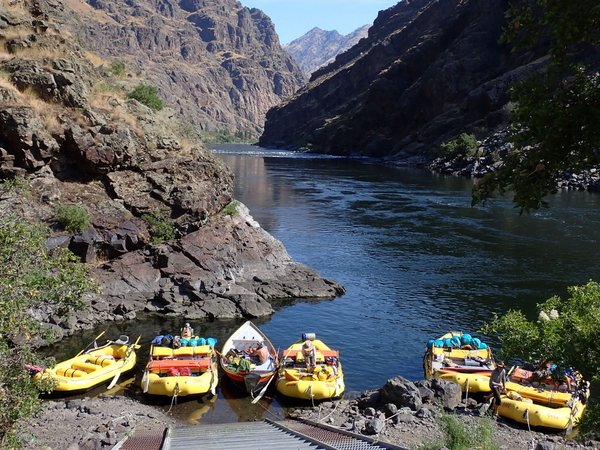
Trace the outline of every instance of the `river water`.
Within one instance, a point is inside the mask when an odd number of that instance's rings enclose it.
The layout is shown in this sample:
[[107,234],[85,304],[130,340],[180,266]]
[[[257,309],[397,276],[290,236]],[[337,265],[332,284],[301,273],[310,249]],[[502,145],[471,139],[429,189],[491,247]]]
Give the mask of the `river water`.
[[[332,348],[340,349],[348,392],[381,387],[388,378],[399,375],[414,381],[423,379],[422,358],[426,342],[449,331],[469,332],[498,349],[494,339],[476,334],[480,326],[494,314],[517,308],[534,315],[535,305],[555,295],[567,297],[567,287],[599,279],[600,196],[581,192],[561,192],[551,199],[551,208],[520,216],[508,199],[498,198],[485,207],[470,207],[471,180],[409,168],[388,168],[369,160],[336,158],[264,149],[251,145],[208,145],[230,166],[236,175],[235,198],[245,204],[262,227],[282,242],[294,260],[318,270],[324,277],[334,279],[347,288],[346,295],[329,301],[303,301],[277,306],[274,316],[254,321],[276,346],[284,349],[304,333],[314,333]],[[277,398],[259,408],[242,399],[232,400],[229,388],[224,384],[215,403],[179,407],[179,414],[197,417],[191,421],[213,422],[257,418],[268,408],[272,415],[282,416]],[[181,327],[181,320],[171,319],[162,323],[140,321],[112,326],[116,331],[143,334],[142,343],[147,344],[162,327]],[[241,322],[230,321],[211,324],[194,324],[204,337],[214,336],[222,343]],[[79,345],[98,330],[94,330],[75,338]],[[62,345],[73,346],[73,338]]]

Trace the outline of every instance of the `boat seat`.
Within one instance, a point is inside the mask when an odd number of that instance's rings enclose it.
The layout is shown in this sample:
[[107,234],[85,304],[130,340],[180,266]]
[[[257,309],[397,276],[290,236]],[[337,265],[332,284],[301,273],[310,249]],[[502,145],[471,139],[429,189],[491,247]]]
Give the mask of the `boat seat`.
[[197,360],[159,360],[150,362],[147,369],[152,372],[167,372],[171,368],[181,368],[186,367],[193,371],[205,371],[209,369],[211,365],[211,360],[207,358],[203,359]]
[[117,361],[112,357],[109,357],[100,356],[96,357],[88,357],[85,362],[93,364],[100,365],[101,367],[105,367],[109,365],[113,364]]
[[210,346],[206,345],[205,346],[189,347],[181,347],[178,349],[174,349],[167,347],[161,347],[153,346],[151,352],[151,356],[157,358],[170,358],[188,356],[192,356],[203,357],[211,355],[211,350]]
[[188,346],[173,350],[173,356],[176,357],[190,356],[201,357],[205,357],[210,356],[211,352],[211,348],[208,344],[203,346],[189,347]]
[[[324,361],[324,357],[339,357],[339,351],[335,350],[316,350],[316,356],[317,362]],[[287,358],[295,358],[298,360],[304,360],[304,356],[301,350],[291,350],[289,351],[284,351],[283,356]]]
[[101,366],[99,365],[87,362],[80,361],[76,361],[71,364],[73,369],[77,369],[82,370],[88,373],[94,372],[95,371],[101,368]]
[[69,377],[82,377],[88,374],[84,371],[79,369],[69,368],[60,368],[56,370],[56,374],[60,376]]

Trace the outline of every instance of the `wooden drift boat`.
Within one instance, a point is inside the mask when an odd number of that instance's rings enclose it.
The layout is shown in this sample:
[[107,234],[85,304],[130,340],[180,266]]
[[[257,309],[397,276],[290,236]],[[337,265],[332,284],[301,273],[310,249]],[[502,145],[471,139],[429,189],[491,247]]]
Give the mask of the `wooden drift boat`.
[[218,371],[216,350],[210,345],[180,347],[176,349],[152,345],[150,351],[150,359],[146,366],[141,383],[143,393],[172,397],[204,394],[210,392],[215,395],[218,382]]
[[[307,367],[305,356],[302,347],[306,339],[297,341],[282,353],[282,363],[279,369],[276,387],[280,393],[289,397],[310,400],[320,400],[336,398],[342,395],[345,388],[343,372],[339,356],[339,351],[330,349],[326,344],[315,338],[314,334],[309,334],[309,339],[315,347],[316,361],[316,368]],[[303,335],[304,339],[308,335]]]
[[425,379],[439,378],[454,382],[460,385],[463,392],[489,392],[489,376],[495,367],[492,351],[486,344],[468,334],[460,332],[450,332],[435,340],[429,340],[423,359]]
[[[277,352],[267,337],[252,322],[247,321],[232,334],[223,345],[220,363],[223,370],[229,378],[241,386],[254,397],[258,393],[263,391],[276,373],[278,364]],[[259,357],[251,356],[260,344],[267,350],[263,350],[268,357],[262,363]]]
[[123,335],[116,341],[110,341],[105,345],[81,352],[77,356],[57,364],[34,375],[33,381],[38,382],[50,378],[57,383],[54,391],[68,392],[88,390],[105,382],[116,381],[120,375],[133,369],[136,363],[136,354],[135,349],[139,348],[138,343],[128,344],[129,338]]

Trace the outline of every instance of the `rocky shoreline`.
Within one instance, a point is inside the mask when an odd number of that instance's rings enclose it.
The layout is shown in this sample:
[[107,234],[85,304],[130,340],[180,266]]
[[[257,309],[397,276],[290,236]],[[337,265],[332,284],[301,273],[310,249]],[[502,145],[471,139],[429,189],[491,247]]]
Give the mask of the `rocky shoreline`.
[[[364,392],[355,398],[322,402],[314,406],[288,410],[286,418],[320,423],[372,437],[410,449],[415,449],[421,444],[430,443],[443,436],[438,419],[442,413],[453,414],[470,428],[481,426],[485,422],[493,428],[494,440],[501,449],[512,450],[600,450],[600,441],[580,442],[557,433],[537,431],[504,419],[496,421],[482,415],[482,403],[471,397],[465,400],[458,385],[444,380],[425,380],[414,383],[398,376],[391,379],[381,388]],[[125,396],[101,396],[95,399],[59,400],[50,401],[42,415],[23,425],[22,430],[27,442],[24,450],[95,450],[112,448],[119,442],[138,433],[163,430],[169,427],[191,426],[154,406],[143,404]]]
[[[481,178],[488,173],[498,170],[501,166],[501,158],[507,155],[512,146],[504,140],[511,134],[507,128],[494,133],[481,142],[477,151],[477,156],[440,157],[433,160],[411,160],[418,166],[439,173],[472,178]],[[600,192],[600,168],[594,167],[586,172],[565,172],[557,181],[557,189],[572,190],[592,192]]]

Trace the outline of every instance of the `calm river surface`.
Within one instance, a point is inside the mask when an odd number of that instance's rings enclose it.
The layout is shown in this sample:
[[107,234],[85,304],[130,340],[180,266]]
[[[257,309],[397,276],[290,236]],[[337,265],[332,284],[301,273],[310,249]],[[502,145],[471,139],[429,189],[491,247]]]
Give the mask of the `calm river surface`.
[[[255,146],[207,144],[232,168],[236,176],[235,198],[245,204],[263,228],[282,241],[292,258],[343,284],[348,293],[331,301],[301,302],[279,307],[272,317],[255,321],[277,347],[284,349],[304,333],[313,333],[341,352],[347,391],[361,391],[382,386],[390,378],[399,374],[413,381],[423,379],[422,356],[427,341],[453,330],[473,333],[496,313],[518,308],[533,314],[536,305],[554,295],[567,296],[567,287],[599,279],[600,196],[579,192],[562,192],[552,198],[552,208],[521,217],[508,200],[500,198],[484,208],[470,207],[471,180],[440,175],[409,168],[389,168],[362,160],[343,159],[263,149]],[[186,407],[204,422],[246,420],[263,411],[245,401],[234,402],[224,384],[215,403]],[[217,349],[240,322],[195,325],[206,336],[218,337]],[[146,346],[160,326],[139,321],[121,325],[118,330],[132,334],[141,333]],[[273,415],[282,415],[276,399],[269,406]],[[145,361],[147,347],[138,354]],[[479,336],[495,348],[497,343]],[[172,327],[181,327],[181,321],[173,321]]]

